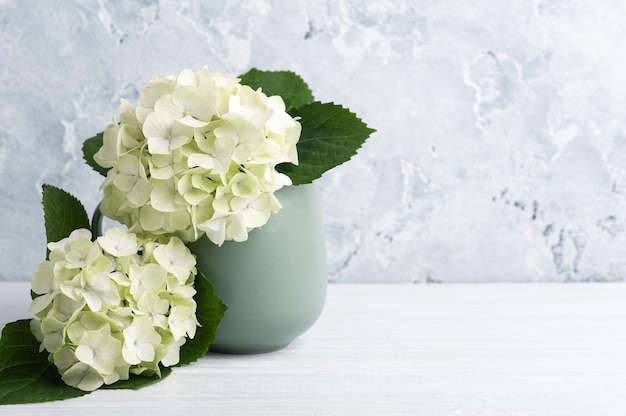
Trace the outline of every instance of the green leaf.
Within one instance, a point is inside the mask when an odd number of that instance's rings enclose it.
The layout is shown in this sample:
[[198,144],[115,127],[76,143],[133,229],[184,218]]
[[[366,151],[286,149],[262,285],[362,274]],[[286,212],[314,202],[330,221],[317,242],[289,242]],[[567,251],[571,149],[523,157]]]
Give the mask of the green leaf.
[[287,113],[291,110],[313,102],[314,98],[310,89],[300,76],[290,71],[262,71],[255,68],[240,76],[241,83],[250,87],[255,90],[262,87],[262,90],[267,96],[280,95],[285,103]]
[[189,364],[196,361],[206,353],[214,340],[217,329],[227,307],[219,298],[214,291],[213,285],[198,271],[195,281],[195,288],[197,292],[194,298],[197,304],[196,316],[201,325],[197,330],[194,338],[187,341],[181,348],[179,365]]
[[79,200],[70,194],[63,190],[47,184],[43,184],[43,208],[47,242],[55,242],[68,237],[73,230],[80,228],[90,229],[90,221],[84,207]]
[[375,130],[370,128],[352,112],[338,104],[314,102],[295,109],[291,114],[301,117],[300,121],[302,128],[301,136],[297,145],[299,165],[295,165],[288,163],[279,164],[276,169],[290,177],[294,185],[307,184],[320,177],[325,172],[349,160]]
[[161,367],[161,376],[156,375],[149,377],[139,375],[135,375],[131,374],[129,380],[122,380],[110,385],[103,385],[100,389],[122,389],[137,390],[147,386],[151,385],[164,379],[171,374],[172,371],[171,368],[165,367]]
[[0,340],[0,404],[17,404],[43,402],[73,398],[87,394],[87,392],[68,386],[62,381],[54,365],[47,360],[47,352],[39,352],[39,343],[30,332],[30,320],[19,320],[8,324],[4,327]]
[[97,172],[106,177],[108,170],[111,168],[105,168],[97,164],[94,159],[94,156],[103,145],[103,132],[86,140],[83,144],[82,150],[83,152],[83,157],[87,164],[91,167]]

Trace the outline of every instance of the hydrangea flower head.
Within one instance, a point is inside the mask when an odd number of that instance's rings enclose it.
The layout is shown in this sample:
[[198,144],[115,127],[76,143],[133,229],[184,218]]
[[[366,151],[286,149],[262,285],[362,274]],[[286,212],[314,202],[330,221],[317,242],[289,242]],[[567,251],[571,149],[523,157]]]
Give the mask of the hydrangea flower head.
[[285,104],[280,96],[267,96],[261,91],[240,84],[238,79],[218,71],[210,71],[205,67],[196,72],[184,70],[179,75],[153,79],[141,93],[141,102],[137,107],[122,101],[120,121],[114,119],[103,135],[103,145],[93,158],[101,167],[110,168],[102,186],[104,197],[100,207],[104,215],[121,222],[138,235],[176,235],[184,241],[194,241],[205,233],[212,242],[221,245],[225,240],[246,241],[249,230],[265,225],[272,213],[279,212],[281,205],[274,195],[275,191],[292,183],[289,178],[275,169],[280,162],[298,163],[296,146],[301,132],[301,125],[285,111]]
[[90,230],[78,229],[61,241],[47,244],[50,251],[49,259],[42,263],[33,277],[31,288],[36,295],[28,310],[37,317],[31,323],[31,329],[57,368],[64,382],[80,389],[88,391],[129,378],[129,374],[160,375],[160,365],[169,366],[179,363],[179,349],[187,339],[195,336],[197,325],[194,280],[196,275],[195,258],[179,238],[173,237],[163,244],[139,239],[135,234],[120,228],[111,228],[93,242]]

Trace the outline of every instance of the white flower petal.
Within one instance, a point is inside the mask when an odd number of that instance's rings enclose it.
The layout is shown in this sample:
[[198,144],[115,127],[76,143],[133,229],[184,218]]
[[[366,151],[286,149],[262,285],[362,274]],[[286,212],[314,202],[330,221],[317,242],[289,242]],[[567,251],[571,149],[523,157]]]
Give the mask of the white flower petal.
[[41,295],[33,299],[30,305],[28,310],[31,315],[37,315],[49,306],[56,295],[56,293],[50,293]]

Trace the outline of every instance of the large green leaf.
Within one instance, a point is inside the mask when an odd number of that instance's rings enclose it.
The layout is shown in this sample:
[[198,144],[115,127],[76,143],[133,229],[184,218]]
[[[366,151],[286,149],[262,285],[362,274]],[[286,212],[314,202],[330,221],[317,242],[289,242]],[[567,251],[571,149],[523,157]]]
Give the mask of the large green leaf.
[[201,325],[197,330],[194,338],[187,341],[181,348],[179,365],[189,364],[196,361],[206,353],[214,340],[217,329],[227,307],[219,298],[214,291],[213,285],[198,271],[195,281],[195,288],[197,292],[194,298],[197,304],[196,316]]
[[94,159],[94,155],[99,151],[103,144],[103,132],[84,141],[82,149],[83,153],[83,157],[87,164],[91,167],[97,172],[106,177],[109,168],[105,168],[97,164]]
[[302,129],[301,136],[297,145],[299,165],[284,163],[277,166],[277,170],[289,176],[294,185],[307,184],[320,177],[325,172],[351,159],[366,140],[375,130],[370,128],[352,112],[338,104],[314,102],[303,106],[292,111],[292,115],[299,116]]
[[47,242],[55,242],[68,237],[73,230],[80,228],[90,229],[90,223],[89,218],[82,203],[76,198],[62,189],[44,183],[43,188],[43,208]]
[[314,100],[313,94],[308,86],[300,76],[290,71],[262,71],[255,68],[240,76],[241,83],[255,89],[261,88],[264,93],[269,96],[280,95],[285,103],[287,113],[291,110],[313,102]]
[[13,404],[42,402],[73,398],[87,394],[87,392],[68,386],[62,381],[54,365],[47,360],[47,352],[39,352],[39,343],[30,332],[30,321],[25,319],[7,324],[3,330],[0,340],[0,404]]

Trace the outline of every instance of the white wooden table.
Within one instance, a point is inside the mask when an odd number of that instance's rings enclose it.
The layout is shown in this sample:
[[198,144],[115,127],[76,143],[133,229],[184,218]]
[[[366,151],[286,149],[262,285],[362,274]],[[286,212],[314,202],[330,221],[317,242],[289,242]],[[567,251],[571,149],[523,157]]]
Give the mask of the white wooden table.
[[[312,329],[283,352],[254,355],[231,355],[209,354],[196,364],[175,370],[167,380],[139,391],[102,391],[67,401],[32,405],[0,406],[0,415],[249,415],[542,415],[626,415],[626,284],[489,284],[453,285],[331,285],[324,315]],[[0,324],[26,317],[29,300],[29,283],[0,283]]]

